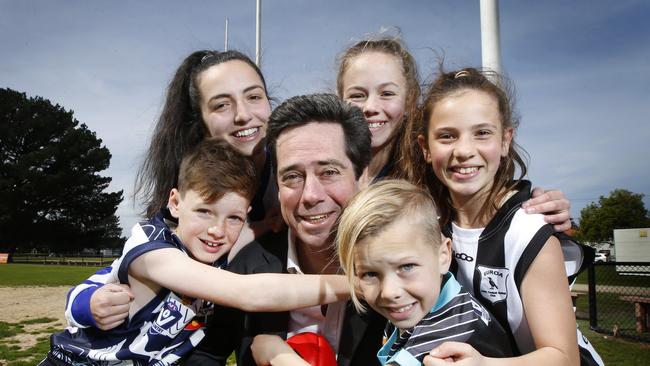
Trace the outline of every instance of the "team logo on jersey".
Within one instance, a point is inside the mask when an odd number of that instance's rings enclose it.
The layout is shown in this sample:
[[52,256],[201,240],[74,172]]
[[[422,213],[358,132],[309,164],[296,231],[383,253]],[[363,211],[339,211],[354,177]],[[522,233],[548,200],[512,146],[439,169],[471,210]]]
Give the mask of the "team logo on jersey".
[[187,316],[188,309],[182,305],[182,303],[171,296],[164,305],[159,314],[156,320],[152,325],[149,331],[150,335],[159,334],[167,337],[172,338],[182,330],[186,324],[184,320]]
[[471,256],[463,252],[459,253],[455,251],[453,253],[454,257],[460,260],[471,262],[475,261],[473,260],[475,259]]
[[506,268],[489,267],[485,266],[477,266],[476,268],[480,275],[480,292],[483,297],[493,303],[505,300],[507,297],[507,290],[506,285],[510,270]]

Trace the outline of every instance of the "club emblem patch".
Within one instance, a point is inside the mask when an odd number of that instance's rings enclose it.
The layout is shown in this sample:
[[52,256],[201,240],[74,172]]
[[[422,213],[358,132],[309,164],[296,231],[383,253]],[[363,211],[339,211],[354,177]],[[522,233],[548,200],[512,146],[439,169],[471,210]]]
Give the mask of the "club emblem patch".
[[475,267],[480,274],[480,292],[483,297],[493,303],[499,302],[505,300],[507,297],[507,293],[506,282],[510,274],[508,268],[503,268],[480,266]]

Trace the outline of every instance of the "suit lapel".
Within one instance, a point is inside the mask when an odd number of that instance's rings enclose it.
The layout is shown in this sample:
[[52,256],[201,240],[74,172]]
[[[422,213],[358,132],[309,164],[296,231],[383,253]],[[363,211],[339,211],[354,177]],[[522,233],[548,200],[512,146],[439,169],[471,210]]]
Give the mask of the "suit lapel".
[[340,366],[349,366],[352,359],[359,345],[366,332],[368,325],[366,318],[356,312],[351,302],[348,301],[345,312],[345,319],[341,331],[337,364]]

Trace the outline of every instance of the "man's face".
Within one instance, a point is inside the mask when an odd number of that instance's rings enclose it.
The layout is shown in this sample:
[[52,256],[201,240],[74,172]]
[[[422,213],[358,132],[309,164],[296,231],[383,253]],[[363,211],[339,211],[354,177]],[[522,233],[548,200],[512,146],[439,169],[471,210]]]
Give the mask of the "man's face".
[[345,143],[343,129],[339,124],[331,123],[313,122],[302,126],[289,129],[281,133],[276,141],[277,175],[280,202],[283,218],[301,243],[315,249],[324,249],[331,244],[330,235],[342,210],[357,190],[357,182],[355,178],[353,165],[345,153]]

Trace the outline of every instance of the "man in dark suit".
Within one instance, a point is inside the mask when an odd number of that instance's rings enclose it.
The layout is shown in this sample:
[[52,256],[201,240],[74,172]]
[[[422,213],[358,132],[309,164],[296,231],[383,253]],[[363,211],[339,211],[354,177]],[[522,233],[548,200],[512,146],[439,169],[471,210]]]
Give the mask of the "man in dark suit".
[[[227,269],[239,273],[285,272],[290,273],[338,273],[339,267],[336,261],[332,233],[342,210],[358,189],[358,179],[370,161],[370,133],[362,112],[331,94],[315,94],[291,98],[275,109],[268,124],[267,142],[276,175],[282,215],[289,229],[263,236],[244,247],[231,262]],[[218,308],[207,329],[207,335],[195,352],[185,363],[189,365],[224,365],[229,354],[235,349],[239,366],[254,365],[250,349],[254,336],[262,333],[279,335],[283,337],[306,331],[314,331],[326,337],[337,353],[337,363],[342,366],[355,365],[379,365],[376,354],[380,347],[385,320],[372,310],[358,315],[349,301],[282,313],[246,313],[233,309]]]

